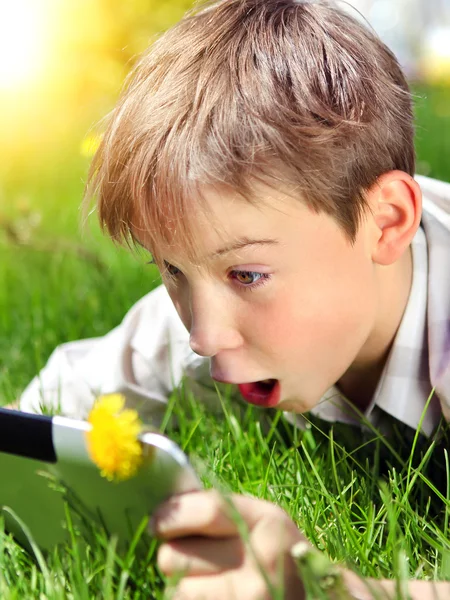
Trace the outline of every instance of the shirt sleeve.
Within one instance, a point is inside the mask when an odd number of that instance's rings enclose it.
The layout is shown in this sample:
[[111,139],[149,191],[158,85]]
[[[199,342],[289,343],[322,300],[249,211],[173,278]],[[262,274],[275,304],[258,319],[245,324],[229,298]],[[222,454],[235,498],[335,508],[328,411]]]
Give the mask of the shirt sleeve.
[[209,363],[190,349],[188,334],[180,320],[165,288],[161,286],[152,291],[131,308],[121,324],[103,337],[71,342],[61,345],[53,352],[41,373],[33,379],[21,396],[20,409],[26,412],[57,412],[69,417],[85,419],[96,397],[102,394],[121,393],[126,397],[127,405],[137,409],[146,422],[159,423],[164,413],[169,395],[180,383],[185,374],[198,381],[209,377]]

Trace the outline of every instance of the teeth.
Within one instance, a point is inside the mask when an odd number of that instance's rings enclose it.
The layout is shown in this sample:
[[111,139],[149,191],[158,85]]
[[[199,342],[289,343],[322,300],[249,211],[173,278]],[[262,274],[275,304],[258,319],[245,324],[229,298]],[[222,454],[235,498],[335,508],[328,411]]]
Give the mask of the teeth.
[[262,379],[260,383],[268,385],[272,383],[273,379],[264,379],[263,381]]

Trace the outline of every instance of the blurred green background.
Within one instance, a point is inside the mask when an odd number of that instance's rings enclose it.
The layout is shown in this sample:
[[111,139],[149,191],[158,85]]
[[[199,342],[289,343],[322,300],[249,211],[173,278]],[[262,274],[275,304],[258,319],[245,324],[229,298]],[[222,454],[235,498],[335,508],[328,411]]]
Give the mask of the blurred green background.
[[[100,235],[93,214],[87,227],[81,233],[79,208],[89,161],[96,143],[93,127],[113,106],[125,77],[140,52],[146,48],[156,34],[177,21],[192,3],[187,0],[0,0],[0,385],[0,403],[11,401],[45,362],[54,346],[64,341],[100,335],[120,322],[129,306],[159,281],[154,268],[146,266],[143,257],[133,256],[115,247]],[[440,77],[415,82],[417,122],[418,172],[450,181],[450,70],[439,69]]]

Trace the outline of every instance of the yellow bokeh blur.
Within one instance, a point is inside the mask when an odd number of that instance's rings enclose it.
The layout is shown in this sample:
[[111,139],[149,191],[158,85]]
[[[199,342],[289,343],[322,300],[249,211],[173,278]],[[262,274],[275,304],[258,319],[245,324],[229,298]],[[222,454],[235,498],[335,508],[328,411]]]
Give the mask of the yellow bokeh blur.
[[146,48],[156,33],[164,30],[179,19],[192,4],[190,0],[72,0],[0,0],[0,147],[0,170],[6,161],[15,164],[20,160],[44,154],[50,149],[58,151],[64,147],[70,153],[90,157],[98,144],[98,136],[90,133],[94,126],[113,106],[125,77],[139,54]]
[[82,141],[80,147],[80,152],[83,157],[89,158],[93,156],[98,148],[100,144],[101,140],[101,136],[97,134],[88,134]]
[[423,79],[429,83],[434,84],[450,84],[450,24],[445,27],[436,27],[425,39],[423,46],[419,68]]

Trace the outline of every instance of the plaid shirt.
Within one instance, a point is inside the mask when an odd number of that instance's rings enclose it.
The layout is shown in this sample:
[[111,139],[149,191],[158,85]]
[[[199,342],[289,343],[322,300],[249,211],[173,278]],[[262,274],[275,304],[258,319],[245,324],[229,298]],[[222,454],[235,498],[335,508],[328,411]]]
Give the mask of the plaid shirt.
[[428,311],[429,371],[431,381],[441,402],[441,406],[445,419],[450,422],[450,184],[420,177],[419,181],[425,190],[426,196],[424,203],[423,223],[427,236],[429,248]]
[[[160,287],[143,298],[129,311],[122,324],[102,338],[72,342],[61,346],[55,350],[41,374],[32,381],[21,397],[21,410],[39,412],[41,405],[58,406],[63,414],[76,418],[84,418],[98,394],[121,392],[127,397],[128,404],[137,407],[143,418],[157,424],[165,411],[168,397],[185,375],[191,388],[211,409],[221,411],[215,387],[209,375],[209,361],[193,353],[189,346],[189,338],[164,288]],[[385,368],[365,417],[375,426],[382,429],[392,418],[416,430],[432,387],[436,390],[423,421],[422,430],[428,436],[435,427],[442,413],[450,420],[450,185],[418,176],[424,195],[423,228],[419,229],[412,245],[413,267],[413,282],[408,303]],[[329,421],[339,420],[348,423],[361,422],[336,389],[332,388],[313,411],[316,415]],[[302,416],[290,414],[288,419],[302,425]]]

